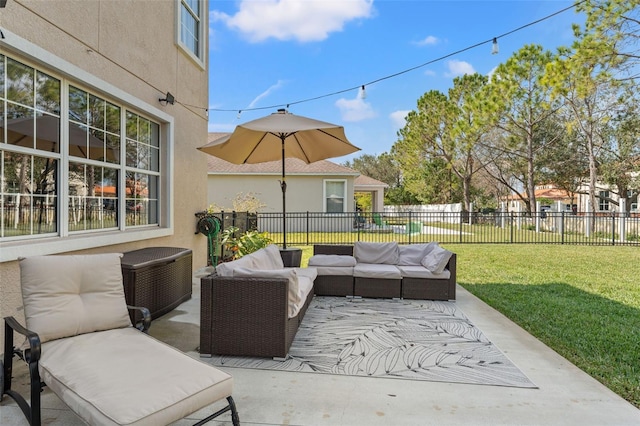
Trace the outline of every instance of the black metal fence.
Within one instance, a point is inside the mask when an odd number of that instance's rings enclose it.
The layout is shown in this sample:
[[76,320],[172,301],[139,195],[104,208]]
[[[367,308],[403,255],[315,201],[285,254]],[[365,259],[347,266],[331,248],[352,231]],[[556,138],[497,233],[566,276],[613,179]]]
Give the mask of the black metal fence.
[[[287,212],[287,245],[340,244],[351,244],[358,240],[375,242],[396,241],[401,244],[423,243],[433,241],[445,243],[562,244],[589,245],[640,245],[640,216],[636,214],[622,215],[618,213],[594,214],[573,214],[569,212],[541,212],[534,216],[505,212],[486,213],[470,212],[400,212],[391,214],[354,212],[337,214],[317,212]],[[269,232],[270,238],[277,244],[282,244],[282,213],[257,213],[257,230]]]

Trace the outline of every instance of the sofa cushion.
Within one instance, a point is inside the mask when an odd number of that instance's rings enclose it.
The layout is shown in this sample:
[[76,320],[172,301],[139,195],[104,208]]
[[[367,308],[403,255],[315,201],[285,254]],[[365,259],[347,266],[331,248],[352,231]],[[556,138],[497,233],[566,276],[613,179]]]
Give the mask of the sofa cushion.
[[299,290],[298,297],[299,301],[295,305],[293,310],[289,312],[289,318],[292,318],[298,315],[305,303],[309,294],[313,291],[313,287],[314,283],[309,277],[303,276],[299,276]]
[[39,369],[42,381],[89,425],[156,425],[173,423],[204,407],[211,405],[211,401],[231,396],[233,385],[233,377],[145,334],[132,327],[127,327],[51,341],[43,344]]
[[358,263],[381,264],[396,265],[398,262],[398,244],[395,242],[380,243],[362,242],[355,242],[354,249],[354,256]]
[[311,282],[313,285],[313,282],[316,278],[318,274],[317,269],[314,267],[308,267],[304,268],[300,267],[295,267],[297,268],[293,268],[296,272],[298,276],[298,278],[304,277],[308,278]]
[[424,258],[421,263],[425,268],[434,273],[438,274],[443,272],[447,264],[453,253],[439,246],[437,246],[429,253]]
[[422,260],[434,247],[438,246],[438,242],[431,242],[427,244],[419,244],[399,245],[398,249],[399,251],[399,258],[398,265],[421,265]]
[[278,246],[274,244],[267,245],[268,246],[258,250],[250,254],[254,259],[255,268],[264,270],[273,269],[280,269],[284,268],[284,264],[282,258],[280,254],[280,250]]
[[356,265],[356,261],[355,257],[348,255],[332,255],[334,254],[326,255],[320,254],[318,255],[314,255],[309,259],[308,264],[310,266],[319,266],[342,267],[352,267]]
[[354,266],[347,267],[341,266],[343,267],[337,266],[336,267],[330,266],[316,266],[314,267],[317,271],[318,276],[353,276]]
[[115,253],[105,254],[50,256],[35,256],[20,260],[21,284],[24,309],[27,328],[39,334],[42,343],[52,340],[87,333],[131,326],[124,294],[121,261],[122,254]]
[[229,262],[222,263],[216,266],[216,271],[217,275],[224,277],[232,277],[235,268],[246,268],[250,269],[255,268],[255,264],[254,259],[251,255],[247,255],[233,261]]
[[378,264],[358,263],[354,268],[354,277],[368,278],[391,279],[401,279],[402,277],[401,273],[397,266],[393,265],[383,264]]
[[289,283],[288,288],[288,295],[289,317],[295,316],[296,307],[299,301],[299,282],[297,272],[294,268],[287,268],[272,270],[262,270],[243,268],[236,268],[233,272],[234,277],[270,278],[281,278],[288,279]]
[[450,271],[446,270],[440,273],[434,273],[424,267],[420,265],[399,265],[398,267],[400,271],[403,278],[414,278],[437,279],[442,279],[446,280],[450,278]]

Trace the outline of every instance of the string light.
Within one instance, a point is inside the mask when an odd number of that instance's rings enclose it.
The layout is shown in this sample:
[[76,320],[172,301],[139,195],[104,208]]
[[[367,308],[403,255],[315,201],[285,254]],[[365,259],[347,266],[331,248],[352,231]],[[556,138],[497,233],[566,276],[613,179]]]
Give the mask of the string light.
[[[271,110],[281,108],[286,105],[288,110],[289,105],[300,104],[338,95],[355,90],[359,90],[358,95],[363,100],[366,96],[365,87],[385,80],[390,79],[426,66],[443,60],[461,53],[492,42],[492,54],[499,53],[497,39],[502,38],[549,19],[564,12],[576,8],[588,0],[582,0],[539,19],[528,23],[492,38],[475,44],[407,69],[377,79],[364,84],[313,97],[300,100],[286,104],[279,104],[262,107],[248,108],[243,111]],[[219,109],[215,108],[210,110],[217,112],[232,112],[237,109]]]
[[366,99],[367,95],[365,88],[365,85],[362,85],[360,90],[359,93],[359,98],[363,100]]

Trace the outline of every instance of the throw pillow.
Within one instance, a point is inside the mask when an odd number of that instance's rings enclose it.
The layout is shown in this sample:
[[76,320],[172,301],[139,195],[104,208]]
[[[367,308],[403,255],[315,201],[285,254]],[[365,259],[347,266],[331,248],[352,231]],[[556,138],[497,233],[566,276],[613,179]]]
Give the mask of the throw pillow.
[[427,244],[417,244],[399,245],[399,258],[398,265],[403,266],[420,265],[423,258],[428,254],[436,247],[438,246],[438,242],[431,242]]
[[433,250],[425,256],[421,262],[422,266],[423,266],[431,272],[435,274],[438,274],[443,272],[447,264],[453,253],[439,246],[433,248]]

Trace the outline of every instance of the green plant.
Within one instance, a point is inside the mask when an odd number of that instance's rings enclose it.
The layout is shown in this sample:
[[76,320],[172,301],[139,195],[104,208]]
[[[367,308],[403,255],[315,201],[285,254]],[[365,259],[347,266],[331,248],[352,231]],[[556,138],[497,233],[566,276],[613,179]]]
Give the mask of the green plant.
[[221,242],[224,247],[232,253],[232,259],[237,259],[245,255],[256,251],[272,243],[272,241],[269,237],[267,232],[260,232],[256,230],[250,230],[236,238],[236,233],[240,230],[236,227],[230,227],[221,232]]

